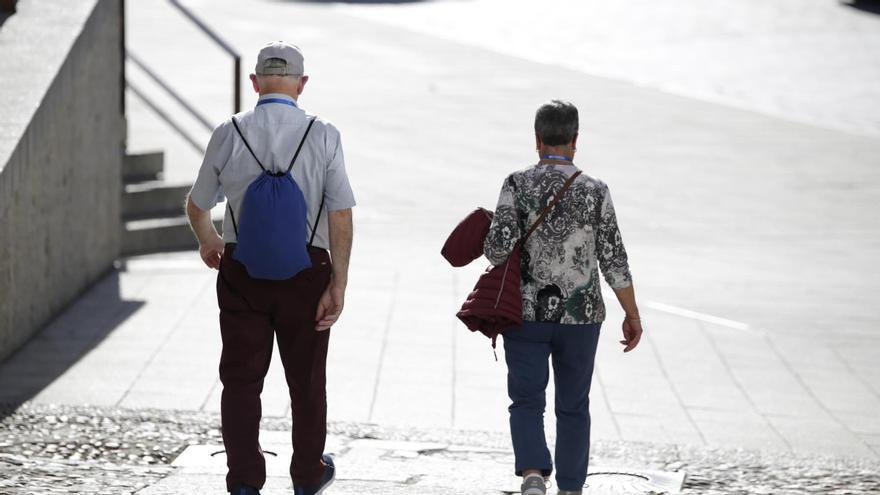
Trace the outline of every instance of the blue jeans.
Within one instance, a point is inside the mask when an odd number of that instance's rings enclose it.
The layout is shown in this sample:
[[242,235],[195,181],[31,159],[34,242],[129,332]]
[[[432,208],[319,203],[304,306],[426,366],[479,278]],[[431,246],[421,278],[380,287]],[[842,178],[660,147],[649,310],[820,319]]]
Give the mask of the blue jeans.
[[511,436],[515,455],[515,472],[520,477],[525,469],[541,470],[546,477],[552,473],[553,464],[544,434],[545,391],[549,380],[548,358],[552,357],[556,393],[555,402],[557,429],[555,455],[557,471],[556,480],[559,489],[574,491],[582,489],[586,480],[589,455],[590,420],[589,409],[589,393],[601,323],[580,325],[537,322],[525,322],[522,326],[509,329],[503,333],[505,355],[508,368],[508,393],[512,402],[509,408]]

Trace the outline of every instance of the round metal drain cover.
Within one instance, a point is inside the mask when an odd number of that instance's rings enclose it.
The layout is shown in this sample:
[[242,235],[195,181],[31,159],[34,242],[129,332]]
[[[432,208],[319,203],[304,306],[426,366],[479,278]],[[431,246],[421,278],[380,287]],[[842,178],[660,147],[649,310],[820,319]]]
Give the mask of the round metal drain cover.
[[[683,471],[671,472],[627,468],[612,466],[604,466],[591,469],[587,477],[583,493],[585,495],[605,495],[609,494],[640,495],[677,494],[681,492],[685,476]],[[510,478],[516,484],[509,489],[502,490],[504,494],[513,495],[519,494],[521,478]]]
[[655,480],[648,474],[634,472],[618,471],[601,471],[588,474],[586,484],[586,494],[640,494],[666,492],[671,488],[660,480]]

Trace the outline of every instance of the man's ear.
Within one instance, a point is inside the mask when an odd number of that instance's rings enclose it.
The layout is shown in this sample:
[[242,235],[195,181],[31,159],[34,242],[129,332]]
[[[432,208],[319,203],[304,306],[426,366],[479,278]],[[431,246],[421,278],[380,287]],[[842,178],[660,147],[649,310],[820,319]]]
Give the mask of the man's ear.
[[535,134],[536,150],[540,150],[542,143],[539,135],[537,133]]
[[571,144],[573,149],[576,149],[577,145],[577,141],[579,136],[579,133],[576,133],[573,139]]
[[253,88],[256,93],[260,92],[259,84],[257,78],[255,74],[250,74],[250,76],[249,77],[252,83]]
[[297,90],[297,94],[300,95],[304,90],[304,88],[310,77],[306,75],[302,75],[300,79]]

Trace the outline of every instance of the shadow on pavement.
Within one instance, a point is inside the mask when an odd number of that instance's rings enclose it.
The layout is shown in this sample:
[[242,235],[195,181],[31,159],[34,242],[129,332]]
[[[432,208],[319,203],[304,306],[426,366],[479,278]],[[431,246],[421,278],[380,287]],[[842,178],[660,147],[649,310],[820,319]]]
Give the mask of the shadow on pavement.
[[[0,421],[22,404],[32,399],[67,371],[140,308],[145,304],[141,301],[122,300],[120,296],[119,272],[114,270],[99,281],[85,292],[43,329],[28,341],[4,362],[0,364]],[[100,370],[92,383],[97,387],[102,387],[101,376],[113,375],[115,369]],[[69,391],[73,395],[79,391]]]
[[874,14],[880,15],[880,0],[849,0],[847,1],[842,1],[843,5],[866,12]]

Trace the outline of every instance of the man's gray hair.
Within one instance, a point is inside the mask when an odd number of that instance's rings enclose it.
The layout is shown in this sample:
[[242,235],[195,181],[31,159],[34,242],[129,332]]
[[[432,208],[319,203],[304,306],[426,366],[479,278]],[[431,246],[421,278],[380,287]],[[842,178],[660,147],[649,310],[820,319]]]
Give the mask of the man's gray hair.
[[579,126],[578,110],[571,102],[560,100],[553,100],[542,105],[537,111],[535,117],[535,132],[543,144],[553,146],[569,144],[574,139],[578,132]]

